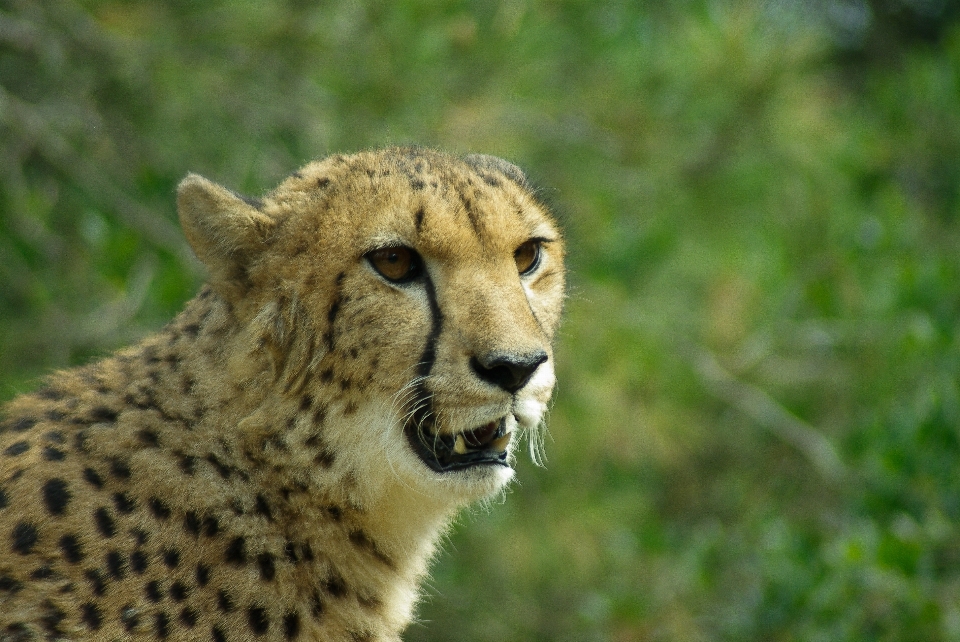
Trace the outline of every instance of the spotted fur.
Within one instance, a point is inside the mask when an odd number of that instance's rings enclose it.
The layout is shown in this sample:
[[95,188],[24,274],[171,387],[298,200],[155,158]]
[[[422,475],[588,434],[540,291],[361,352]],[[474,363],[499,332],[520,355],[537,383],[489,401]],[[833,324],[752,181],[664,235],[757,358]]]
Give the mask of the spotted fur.
[[[564,286],[563,249],[558,230],[515,166],[489,156],[454,157],[423,149],[390,149],[316,161],[292,175],[263,199],[247,199],[195,175],[187,176],[178,191],[179,214],[188,240],[209,271],[210,281],[175,320],[155,335],[98,363],[54,374],[41,389],[7,404],[0,427],[0,640],[271,640],[396,641],[408,621],[436,541],[459,507],[499,491],[512,477],[513,448],[521,432],[535,433],[554,384],[551,342],[559,318]],[[382,247],[410,247],[422,260],[424,271],[408,283],[391,282],[370,262],[370,252]],[[476,466],[448,450],[458,468],[434,471],[412,445],[425,434],[428,454],[464,435],[485,440]],[[513,253],[532,238],[541,250],[536,269],[519,275]],[[506,430],[511,435],[502,462],[491,445]],[[508,386],[502,382],[516,367],[523,371]]]

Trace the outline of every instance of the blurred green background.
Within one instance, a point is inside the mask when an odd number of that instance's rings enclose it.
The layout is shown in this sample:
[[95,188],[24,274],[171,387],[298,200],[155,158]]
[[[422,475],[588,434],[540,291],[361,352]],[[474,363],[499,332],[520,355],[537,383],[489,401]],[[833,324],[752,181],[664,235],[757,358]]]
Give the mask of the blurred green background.
[[409,641],[860,640],[960,640],[960,13],[953,3],[934,0],[681,1],[321,2],[302,0],[0,0],[0,399],[34,388],[41,373],[94,358],[160,327],[192,294],[204,278],[177,228],[173,194],[178,179],[192,170],[256,196],[312,157],[388,144],[415,143],[501,155],[525,167],[564,221],[570,248],[570,296],[558,346],[559,390],[551,416],[545,469],[521,462],[518,484],[502,504],[466,513],[445,544]]

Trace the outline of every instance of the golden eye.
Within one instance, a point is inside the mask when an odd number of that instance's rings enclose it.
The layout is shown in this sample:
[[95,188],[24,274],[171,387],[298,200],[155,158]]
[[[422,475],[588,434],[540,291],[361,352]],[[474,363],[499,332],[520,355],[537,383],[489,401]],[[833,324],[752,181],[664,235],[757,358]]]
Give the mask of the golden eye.
[[539,266],[541,255],[541,245],[542,241],[539,239],[531,239],[520,245],[514,253],[515,260],[518,271],[522,276],[535,270]]
[[380,275],[390,281],[400,283],[409,281],[418,277],[422,271],[422,262],[418,254],[410,248],[399,246],[378,249],[371,252],[366,255],[369,262]]

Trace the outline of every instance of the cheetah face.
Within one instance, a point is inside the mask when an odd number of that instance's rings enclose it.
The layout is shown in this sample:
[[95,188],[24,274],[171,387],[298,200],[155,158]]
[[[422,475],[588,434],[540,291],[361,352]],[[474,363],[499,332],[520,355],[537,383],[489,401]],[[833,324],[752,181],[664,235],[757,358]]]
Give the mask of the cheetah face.
[[[460,366],[461,386],[475,380],[506,398],[500,403],[492,402],[485,396],[480,396],[479,413],[465,412],[458,422],[442,425],[443,413],[433,402],[440,391],[431,387],[432,362],[436,359],[438,346],[443,349],[443,313],[438,301],[436,289],[425,261],[415,249],[401,245],[372,251],[365,257],[378,276],[391,285],[403,289],[422,288],[431,310],[431,331],[417,370],[422,375],[412,383],[413,392],[402,430],[412,450],[427,467],[439,474],[486,466],[509,467],[509,455],[514,437],[523,428],[529,431],[535,430],[545,407],[538,397],[549,396],[553,383],[552,364],[548,364],[547,341],[541,341],[525,352],[496,349],[490,351],[460,350]],[[514,281],[521,291],[523,281],[532,279],[547,261],[544,245],[556,240],[535,236],[521,243],[507,260],[512,259],[517,271]],[[468,272],[482,273],[482,266],[476,266]],[[541,376],[525,391],[539,370]],[[465,360],[469,367],[461,368]],[[484,421],[492,413],[496,416]]]
[[[513,451],[523,434],[534,444],[555,383],[552,344],[564,296],[563,245],[558,228],[516,167],[493,157],[474,156],[458,159],[427,150],[394,149],[320,160],[296,172],[261,202],[248,203],[207,181],[203,189],[230,203],[218,207],[235,211],[231,220],[257,232],[224,251],[203,241],[210,236],[222,243],[223,223],[211,234],[181,209],[181,219],[193,246],[211,270],[214,284],[251,320],[263,319],[269,335],[258,339],[277,355],[291,388],[302,387],[340,421],[321,436],[364,480],[387,476],[418,492],[471,499],[494,492],[511,478]],[[218,268],[217,253],[228,260]],[[240,269],[235,262],[251,256]]]

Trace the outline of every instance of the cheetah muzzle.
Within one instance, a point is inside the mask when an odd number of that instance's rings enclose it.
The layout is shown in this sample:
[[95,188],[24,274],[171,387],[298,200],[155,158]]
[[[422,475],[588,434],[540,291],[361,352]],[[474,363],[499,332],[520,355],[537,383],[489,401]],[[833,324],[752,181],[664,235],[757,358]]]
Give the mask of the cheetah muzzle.
[[209,281],[173,322],[143,341],[95,363],[52,375],[40,390],[9,402],[0,421],[0,642],[44,640],[190,640],[218,642],[302,640],[397,642],[410,619],[438,541],[461,507],[499,493],[513,478],[517,444],[526,438],[534,454],[555,381],[552,344],[564,299],[563,242],[557,226],[518,168],[500,159],[476,154],[458,158],[423,148],[395,148],[317,160],[291,175],[261,199],[247,198],[194,174],[178,186],[178,213],[187,240],[209,273]]

